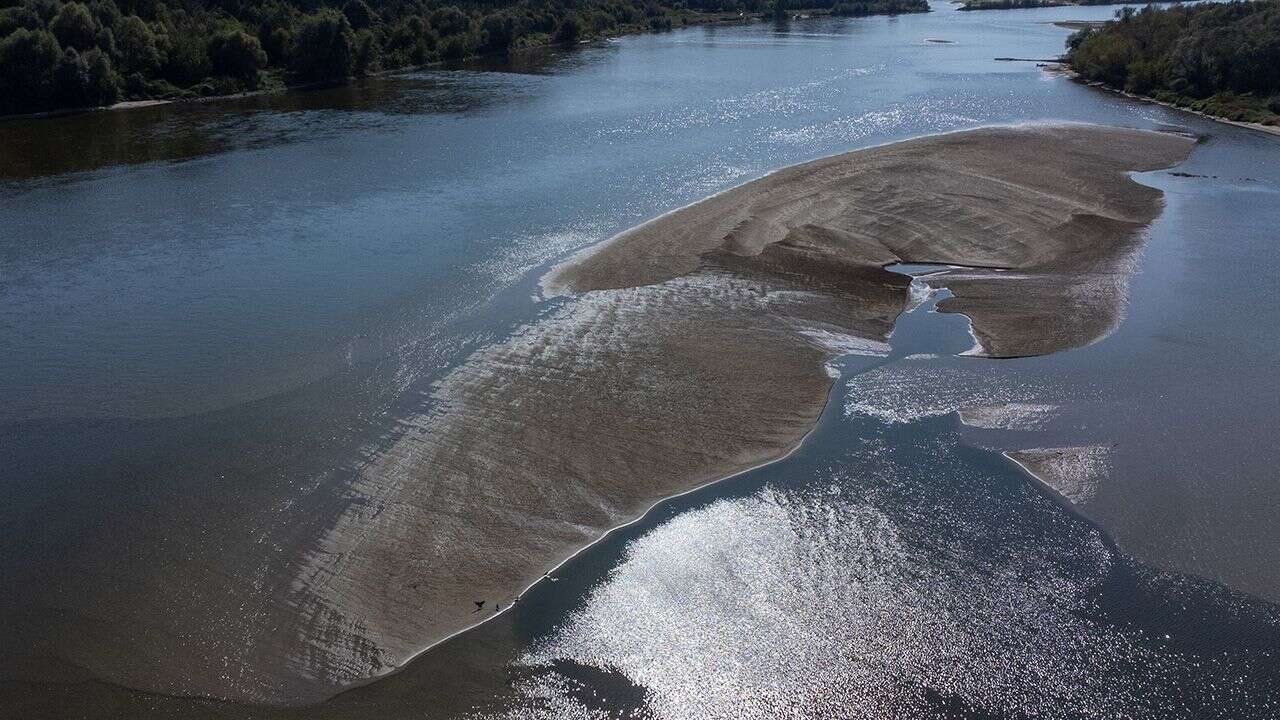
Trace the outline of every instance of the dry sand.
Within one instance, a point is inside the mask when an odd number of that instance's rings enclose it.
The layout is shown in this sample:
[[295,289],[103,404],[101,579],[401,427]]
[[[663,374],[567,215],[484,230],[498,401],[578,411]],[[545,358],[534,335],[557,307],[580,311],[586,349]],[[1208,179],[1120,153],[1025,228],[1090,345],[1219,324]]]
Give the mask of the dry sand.
[[543,282],[547,292],[573,292],[642,285],[694,272],[704,253],[715,251],[749,257],[773,246],[790,247],[817,229],[831,238],[833,253],[843,261],[941,263],[973,268],[928,276],[927,281],[950,288],[956,297],[944,301],[939,309],[969,315],[983,355],[998,357],[1044,354],[1090,343],[1107,334],[1117,323],[1139,230],[1159,212],[1160,192],[1131,181],[1124,172],[1168,168],[1189,153],[1191,140],[1173,135],[1079,125],[980,130],[932,137],[825,159],[789,168],[711,198],[620,235],[586,257],[556,268]]
[[[157,667],[110,654],[90,653],[77,660],[103,679],[143,689],[208,695],[249,702],[313,702],[355,682],[388,672],[428,646],[486,618],[567,557],[665,497],[781,457],[798,444],[823,409],[832,380],[824,364],[842,352],[880,353],[896,318],[909,302],[909,278],[882,268],[897,261],[979,266],[929,276],[955,293],[940,308],[970,316],[981,354],[1001,357],[1045,353],[1091,343],[1109,332],[1119,317],[1139,231],[1161,210],[1159,192],[1130,180],[1128,172],[1170,167],[1187,156],[1193,141],[1176,135],[1076,125],[984,129],[926,138],[833,157],[785,169],[640,226],[557,268],[543,280],[547,293],[568,297],[508,340],[482,350],[439,384],[433,412],[409,421],[399,442],[361,471],[349,488],[350,507],[323,536],[287,565],[297,570],[287,597],[264,596],[243,615],[270,632],[250,634],[233,674],[217,658],[184,652],[163,636],[146,640],[179,661]],[[191,607],[193,639],[207,630]]]

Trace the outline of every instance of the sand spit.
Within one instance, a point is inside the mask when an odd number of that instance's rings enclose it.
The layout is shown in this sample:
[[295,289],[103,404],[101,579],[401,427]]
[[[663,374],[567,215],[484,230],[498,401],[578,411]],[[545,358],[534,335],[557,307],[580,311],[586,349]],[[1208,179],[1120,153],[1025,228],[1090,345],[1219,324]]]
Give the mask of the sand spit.
[[1006,456],[1013,460],[1047,487],[1074,505],[1084,504],[1096,495],[1100,483],[1105,480],[1110,471],[1110,457],[1112,448],[1108,446],[1083,446],[1060,448],[1039,448],[1006,452]]
[[[1140,231],[1160,210],[1159,192],[1128,179],[1127,172],[1169,167],[1187,155],[1193,142],[1175,135],[1074,125],[984,129],[915,140],[793,166],[642,225],[557,268],[543,280],[547,294],[565,296],[508,339],[480,351],[435,387],[426,414],[406,420],[398,441],[355,474],[335,523],[301,549],[271,535],[250,540],[290,569],[288,576],[254,579],[264,588],[220,623],[193,622],[178,648],[159,636],[139,640],[154,657],[180,657],[180,664],[132,663],[116,657],[88,670],[109,681],[168,693],[208,695],[243,702],[300,704],[319,701],[350,684],[391,671],[427,647],[486,619],[564,559],[665,497],[781,457],[794,448],[819,417],[833,381],[825,366],[836,354],[882,352],[895,320],[912,300],[910,277],[883,269],[895,261],[964,265],[924,279],[953,293],[939,309],[969,315],[983,351],[994,356],[1037,354],[1083,345],[1104,336],[1117,320]],[[225,637],[235,621],[243,625],[236,656],[201,652],[205,636]],[[179,610],[198,619],[201,607]],[[1024,399],[989,398],[986,405]]]

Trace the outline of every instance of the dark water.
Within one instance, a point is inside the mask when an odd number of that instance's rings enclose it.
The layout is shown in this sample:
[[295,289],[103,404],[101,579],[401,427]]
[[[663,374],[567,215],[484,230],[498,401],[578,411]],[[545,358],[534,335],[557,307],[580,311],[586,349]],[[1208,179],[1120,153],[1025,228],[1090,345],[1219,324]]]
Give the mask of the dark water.
[[[1280,144],[1275,139],[1106,95],[997,57],[1056,55],[1067,32],[1045,21],[1107,17],[1114,7],[957,14],[941,3],[927,16],[712,28],[633,38],[505,66],[422,73],[311,93],[0,125],[0,420],[1,504],[0,639],[11,649],[4,702],[50,715],[266,716],[266,711],[140,696],[107,687],[8,683],[92,678],[56,659],[67,644],[117,641],[101,620],[111,609],[162,596],[166,606],[212,602],[209,578],[252,537],[305,546],[343,510],[345,481],[380,450],[442,372],[542,307],[532,297],[539,268],[634,223],[786,164],[906,137],[992,123],[1071,119],[1143,127],[1175,125],[1210,135],[1181,170],[1141,178],[1165,191],[1167,210],[1151,230],[1124,324],[1104,343],[1056,357],[1005,362],[905,356],[967,349],[964,320],[920,312],[903,318],[890,358],[848,358],[823,423],[792,459],[675,500],[576,558],[499,620],[427,654],[402,672],[300,716],[408,716],[469,707],[497,695],[493,712],[586,716],[636,705],[657,715],[850,714],[1028,717],[1268,717],[1276,714],[1276,606],[1280,591],[1275,379],[1280,346],[1275,227],[1280,227]],[[1110,445],[1107,479],[1071,511],[1034,487],[996,449]],[[951,410],[974,402],[1054,406],[1035,432],[960,425]],[[218,579],[234,593],[270,592],[289,575]]]

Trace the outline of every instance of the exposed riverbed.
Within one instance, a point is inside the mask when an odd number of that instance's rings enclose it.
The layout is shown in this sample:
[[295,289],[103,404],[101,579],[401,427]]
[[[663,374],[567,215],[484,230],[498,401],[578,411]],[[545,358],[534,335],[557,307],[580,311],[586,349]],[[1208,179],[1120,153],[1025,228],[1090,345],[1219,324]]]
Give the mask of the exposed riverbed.
[[[304,591],[300,577],[345,596],[421,593],[423,609],[457,590],[427,583],[412,568],[351,583],[330,570],[334,529],[399,511],[367,502],[369,484],[417,485],[413,439],[469,364],[522,341],[525,326],[584,317],[538,295],[538,278],[574,252],[632,225],[783,165],[921,134],[1018,121],[1075,120],[1207,134],[1178,174],[1146,173],[1138,181],[1163,191],[1164,209],[1123,268],[1128,303],[1082,349],[1005,362],[953,356],[973,348],[961,317],[955,344],[935,345],[931,331],[895,330],[889,362],[847,358],[816,434],[792,458],[679,500],[577,558],[499,619],[426,654],[402,672],[322,706],[335,715],[468,706],[508,687],[499,709],[583,704],[572,684],[606,688],[613,708],[637,699],[670,716],[690,697],[761,695],[758,679],[791,677],[761,661],[766,644],[784,665],[860,646],[829,685],[787,678],[788,698],[811,710],[859,701],[907,710],[955,701],[1013,714],[1031,686],[1045,693],[1020,708],[1090,708],[1103,717],[1129,706],[1099,702],[1107,688],[1124,686],[1147,707],[1177,707],[1231,677],[1252,679],[1221,706],[1226,716],[1261,715],[1273,650],[1245,639],[1274,636],[1277,487],[1268,439],[1280,422],[1265,389],[1274,377],[1276,308],[1254,301],[1274,287],[1280,181],[1275,140],[1092,91],[991,57],[1055,53],[1066,33],[1043,20],[1101,17],[1105,8],[954,14],[941,7],[930,16],[708,29],[637,38],[510,68],[378,80],[361,87],[235,102],[224,108],[159,108],[9,126],[2,142],[3,328],[6,489],[4,611],[12,662],[1,698],[39,714],[118,701],[131,712],[245,714],[241,707],[166,700],[80,680],[278,704],[325,697],[342,685],[397,665],[420,641],[402,615],[346,618]],[[1054,685],[996,683],[973,663],[1063,663],[1026,646],[1031,631],[1162,669],[1157,677],[1120,662]],[[590,516],[548,519],[537,542],[572,548],[634,513],[602,495],[580,498]],[[298,656],[278,618],[302,616],[330,644]],[[904,658],[910,628],[955,640],[946,656]],[[671,652],[673,637],[725,638],[720,655],[698,655],[716,642]],[[877,662],[919,669],[887,685],[866,670]],[[962,608],[936,593],[948,586],[988,588]],[[577,473],[572,445],[527,441],[529,451],[546,449]],[[996,528],[1014,528],[988,565],[975,564]],[[1040,494],[1001,450],[1038,473],[1058,495]],[[792,626],[805,597],[831,597],[824,611]],[[1252,598],[1189,577],[1158,574],[1127,558],[1227,584]],[[475,536],[463,512],[440,550]],[[860,567],[858,583],[820,564],[824,556]],[[485,585],[481,618],[510,600]],[[930,527],[953,548],[917,553]],[[630,372],[600,402],[646,385]],[[792,646],[759,633],[764,627],[791,628]],[[802,580],[816,585],[796,597],[778,593]],[[1155,623],[1169,642],[1130,627]],[[476,480],[470,499],[500,486]],[[675,669],[703,667],[691,685]]]

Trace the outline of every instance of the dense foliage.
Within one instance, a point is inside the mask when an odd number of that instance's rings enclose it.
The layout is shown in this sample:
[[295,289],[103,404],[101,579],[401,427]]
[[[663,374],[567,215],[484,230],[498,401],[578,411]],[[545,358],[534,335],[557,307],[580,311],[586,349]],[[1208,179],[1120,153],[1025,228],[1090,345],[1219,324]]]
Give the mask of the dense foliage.
[[1111,87],[1181,105],[1229,119],[1280,124],[1280,4],[1280,0],[1259,0],[1132,11],[1128,7],[1101,28],[1087,28],[1073,35],[1068,42],[1070,65],[1083,79],[1100,82]]
[[883,14],[894,14],[924,12],[929,12],[929,6],[927,0],[841,0],[830,6],[831,14],[842,16],[856,17]]
[[[651,29],[659,30],[708,18],[708,13],[763,14],[786,9],[786,0],[0,0],[0,114],[105,105],[121,100],[172,99],[226,94],[295,82],[332,80],[474,55]],[[925,0],[811,0],[802,6],[850,15],[928,10]]]
[[850,17],[876,15],[929,12],[928,0],[772,0],[771,7],[775,19],[783,19],[805,11],[823,11],[831,15]]
[[[1025,9],[1035,8],[1067,6],[1087,6],[1124,4],[1136,0],[964,0],[958,9],[962,11],[985,10]],[[1154,2],[1167,2],[1172,0],[1148,0]]]

